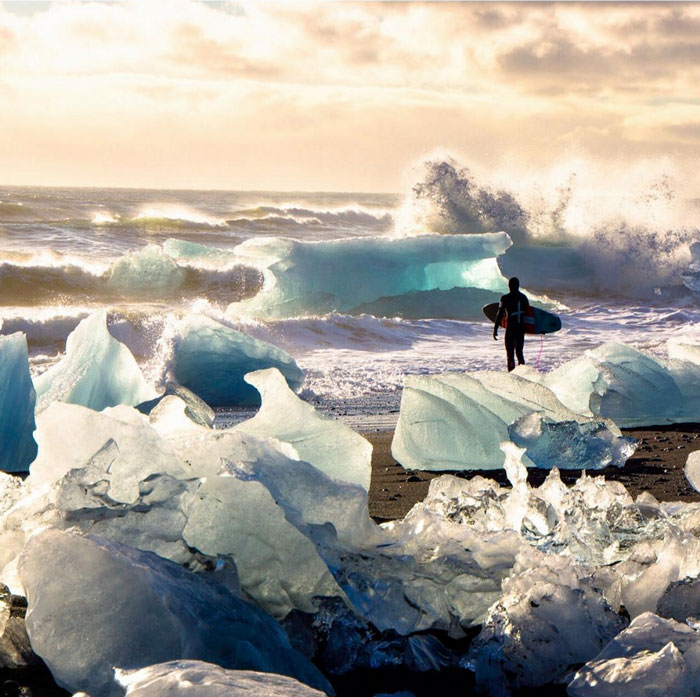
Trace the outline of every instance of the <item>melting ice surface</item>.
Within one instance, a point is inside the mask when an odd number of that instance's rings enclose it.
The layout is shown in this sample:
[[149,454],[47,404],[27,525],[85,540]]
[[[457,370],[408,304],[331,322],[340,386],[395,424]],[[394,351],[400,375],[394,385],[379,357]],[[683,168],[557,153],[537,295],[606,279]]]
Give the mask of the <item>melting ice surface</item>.
[[97,410],[120,404],[135,405],[153,397],[155,392],[146,382],[136,361],[127,347],[109,334],[106,323],[106,310],[94,313],[80,323],[67,339],[65,356],[56,364],[36,378],[37,408],[39,412],[55,401],[59,401],[82,405]]
[[[473,316],[475,308],[484,302],[484,290],[504,292],[506,286],[495,259],[510,246],[510,239],[504,232],[478,235],[427,235],[403,239],[380,238],[350,239],[311,243],[279,238],[252,238],[235,248],[235,253],[240,262],[257,268],[264,274],[263,290],[251,299],[230,305],[227,312],[230,316],[283,317],[320,314],[330,312],[370,312],[373,303],[382,302],[391,308],[413,306],[425,297],[427,303],[436,304],[433,298],[419,294],[461,288],[477,288],[473,301],[467,303],[464,316]],[[400,296],[417,293],[409,302],[401,302]],[[459,302],[469,301],[462,295]]]
[[29,372],[26,336],[20,333],[15,333],[9,336],[0,337],[0,427],[0,471],[27,471],[37,452],[37,448],[33,435],[35,424],[35,407],[36,395]]
[[303,374],[293,358],[288,353],[277,347],[236,331],[204,315],[187,315],[183,323],[180,336],[175,340],[172,370],[174,378],[181,384],[191,390],[211,406],[257,404],[259,400],[257,391],[244,381],[244,376],[249,372],[268,367],[275,367],[281,372],[293,389],[298,389],[303,381]]

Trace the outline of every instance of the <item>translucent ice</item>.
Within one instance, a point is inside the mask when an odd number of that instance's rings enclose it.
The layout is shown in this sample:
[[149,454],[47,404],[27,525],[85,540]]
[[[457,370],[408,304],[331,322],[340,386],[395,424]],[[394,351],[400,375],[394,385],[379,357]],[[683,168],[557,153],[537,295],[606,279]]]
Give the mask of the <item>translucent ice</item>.
[[580,414],[611,418],[618,426],[650,425],[690,419],[689,415],[684,413],[684,401],[680,389],[665,366],[652,357],[631,347],[616,343],[609,343],[588,351],[581,357],[567,362],[547,375],[543,381],[567,407]]
[[425,235],[408,238],[391,239],[386,237],[356,238],[312,243],[279,238],[252,238],[235,248],[235,254],[241,262],[259,269],[264,275],[264,289],[250,300],[230,305],[227,312],[234,316],[284,317],[325,313],[333,311],[352,312],[364,304],[379,300],[417,291],[448,290],[456,287],[485,289],[499,291],[505,289],[505,282],[497,266],[496,257],[510,247],[510,238],[504,233],[467,235]]
[[33,436],[35,425],[34,414],[36,395],[29,372],[27,341],[22,333],[0,337],[0,414],[0,471],[27,471],[37,452],[37,446]]
[[686,478],[691,485],[696,491],[700,491],[700,451],[694,451],[688,456],[684,470]]
[[97,411],[120,404],[134,405],[152,398],[155,392],[146,382],[133,356],[128,348],[110,335],[106,325],[106,311],[101,310],[83,320],[67,339],[65,356],[58,363],[36,378],[34,382],[37,393],[37,411],[42,411],[51,403],[57,401],[83,405]]
[[150,425],[145,417],[129,407],[121,406],[100,413],[81,406],[56,402],[52,404],[38,416],[36,435],[39,450],[36,460],[31,464],[29,480],[33,487],[54,482],[72,469],[85,467],[93,456],[111,441],[114,445],[113,458],[110,454],[109,466],[114,482],[110,493],[115,500],[132,501],[138,496],[138,483],[152,474],[170,474],[176,476],[185,476],[188,470],[175,456],[173,451]]
[[700,637],[697,632],[686,625],[670,620],[663,619],[649,612],[638,617],[597,655],[578,671],[568,684],[567,693],[573,697],[623,697],[629,695],[644,695],[648,697],[694,697],[700,688]]
[[117,682],[126,689],[126,697],[324,697],[324,693],[289,677],[267,673],[239,670],[228,670],[217,665],[200,661],[179,660],[153,665],[135,671],[123,670],[116,670]]
[[470,374],[449,373],[431,376],[408,376],[405,381],[399,418],[392,445],[392,454],[405,467],[415,469],[449,470],[462,469],[489,469],[503,467],[504,458],[499,448],[501,442],[511,440],[527,449],[526,464],[543,467],[598,468],[612,464],[622,465],[634,450],[629,439],[623,438],[619,430],[612,422],[579,415],[563,405],[547,387],[517,375],[484,371]]
[[286,674],[331,693],[331,687],[308,660],[291,648],[283,630],[264,613],[234,596],[224,588],[153,554],[139,551],[96,537],[48,529],[31,536],[23,551],[19,568],[28,599],[27,629],[33,648],[45,661],[59,685],[73,691],[82,690],[95,697],[120,694],[121,690],[113,681],[113,668],[136,669],[174,659],[193,659],[211,662],[223,667]]
[[299,399],[289,388],[284,378],[277,369],[272,368],[262,371],[256,371],[245,376],[245,381],[257,389],[262,397],[262,405],[255,417],[237,426],[236,430],[264,437],[271,437],[291,444],[301,460],[308,462],[335,479],[358,484],[368,491],[370,485],[372,445],[364,438],[342,423],[324,415],[317,413],[313,407]]
[[220,406],[242,404],[259,404],[259,396],[255,388],[244,381],[245,373],[274,366],[283,374],[292,389],[298,389],[303,381],[303,374],[292,357],[284,351],[272,345],[236,331],[203,315],[190,315],[185,320],[180,336],[174,342],[172,372],[175,379],[196,394],[211,406]]
[[161,297],[166,294],[175,292],[180,288],[186,278],[186,271],[178,266],[158,245],[150,244],[119,259],[110,268],[106,276],[106,285],[111,289],[129,297]]
[[474,669],[478,686],[492,695],[507,694],[512,689],[540,686],[560,679],[570,666],[590,660],[625,626],[625,622],[608,604],[589,578],[586,570],[561,557],[542,559],[542,564],[513,575],[503,582],[503,595],[491,609],[481,631],[470,648],[468,665]]

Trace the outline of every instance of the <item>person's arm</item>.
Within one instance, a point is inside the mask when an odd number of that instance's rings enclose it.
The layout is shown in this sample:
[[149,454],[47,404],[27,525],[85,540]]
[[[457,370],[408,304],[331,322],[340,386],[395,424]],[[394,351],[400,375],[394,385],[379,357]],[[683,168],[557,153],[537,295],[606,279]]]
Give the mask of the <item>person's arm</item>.
[[505,307],[503,301],[501,300],[496,318],[494,324],[493,337],[495,341],[498,337],[497,335],[498,333],[498,329],[505,314]]

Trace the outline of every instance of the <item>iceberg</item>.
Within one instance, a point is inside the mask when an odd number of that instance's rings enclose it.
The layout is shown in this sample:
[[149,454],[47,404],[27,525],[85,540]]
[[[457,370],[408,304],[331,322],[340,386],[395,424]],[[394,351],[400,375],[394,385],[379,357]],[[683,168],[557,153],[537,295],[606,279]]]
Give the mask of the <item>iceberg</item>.
[[29,370],[27,340],[24,334],[18,333],[0,337],[0,382],[2,389],[0,396],[0,470],[7,472],[26,472],[37,453],[37,445],[33,436],[35,425],[35,409],[36,395]]
[[37,396],[37,411],[41,412],[51,403],[57,401],[81,405],[99,411],[107,407],[123,404],[132,406],[152,398],[155,393],[145,380],[133,356],[127,347],[112,337],[107,328],[107,312],[103,310],[94,313],[83,320],[68,337],[66,345],[66,354],[60,361],[34,380]]
[[621,697],[632,694],[653,697],[694,697],[700,689],[700,635],[687,625],[659,617],[648,611],[638,617],[596,656],[579,669],[568,683],[567,692],[572,697]]
[[496,258],[511,245],[510,239],[506,233],[447,235],[431,234],[405,238],[372,237],[316,242],[307,242],[281,238],[251,238],[235,248],[234,253],[241,263],[256,268],[263,273],[263,290],[251,299],[229,305],[226,313],[231,317],[289,317],[340,312],[346,313],[361,312],[363,304],[416,292],[462,288],[476,288],[498,292],[506,289],[505,280],[498,269]]
[[289,677],[262,672],[238,670],[228,670],[217,665],[200,661],[180,660],[161,663],[137,670],[116,670],[116,680],[126,691],[125,697],[324,697],[324,693]]
[[123,692],[113,680],[113,668],[137,669],[171,660],[190,659],[212,662],[225,668],[250,670],[288,675],[332,695],[332,687],[308,660],[291,648],[285,633],[277,623],[261,611],[231,594],[227,589],[154,554],[140,551],[95,536],[45,529],[34,534],[25,546],[20,559],[19,570],[29,604],[26,625],[33,649],[46,663],[58,684],[72,692],[83,691],[95,697],[119,695]]
[[299,459],[311,464],[328,475],[340,481],[358,484],[368,491],[370,483],[372,446],[368,441],[344,424],[330,417],[317,413],[313,407],[299,399],[289,388],[282,374],[275,368],[248,373],[244,380],[257,389],[262,399],[262,405],[256,416],[236,426],[236,430],[261,437],[274,438],[292,445]]
[[399,417],[392,444],[392,454],[405,468],[433,470],[496,469],[504,467],[504,456],[499,447],[501,442],[512,440],[516,444],[527,448],[525,463],[529,466],[569,468],[601,468],[610,465],[621,466],[634,451],[633,440],[624,437],[612,421],[578,414],[560,402],[550,389],[519,375],[485,371],[470,374],[448,373],[431,376],[408,376],[405,380]]
[[256,389],[243,380],[247,373],[261,369],[275,367],[282,373],[292,389],[298,389],[303,381],[303,373],[294,360],[288,353],[272,345],[236,331],[203,315],[196,314],[186,317],[180,336],[174,341],[171,371],[175,380],[193,392],[211,406],[246,405],[261,403]]

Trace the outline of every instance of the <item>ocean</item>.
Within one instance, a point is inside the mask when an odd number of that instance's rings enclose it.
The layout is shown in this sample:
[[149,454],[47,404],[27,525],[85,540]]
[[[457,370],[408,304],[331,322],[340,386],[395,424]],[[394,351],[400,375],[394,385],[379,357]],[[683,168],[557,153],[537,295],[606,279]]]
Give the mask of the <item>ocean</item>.
[[[188,312],[202,313],[289,351],[306,374],[302,397],[360,429],[387,428],[395,422],[405,375],[505,368],[505,352],[479,308],[506,290],[506,278],[516,274],[532,302],[560,314],[564,326],[559,333],[526,339],[525,360],[542,372],[608,340],[626,343],[664,358],[667,338],[681,334],[700,337],[700,261],[693,245],[700,240],[699,202],[667,177],[646,182],[636,190],[620,187],[617,202],[605,191],[577,190],[575,180],[547,191],[488,186],[450,160],[426,161],[420,177],[405,194],[317,193],[8,187],[0,188],[0,332],[27,334],[32,375],[38,375],[62,356],[68,334],[94,309],[107,307],[110,332],[130,347],[149,381],[164,381],[178,320]],[[226,424],[245,417],[245,411],[223,409]]]

